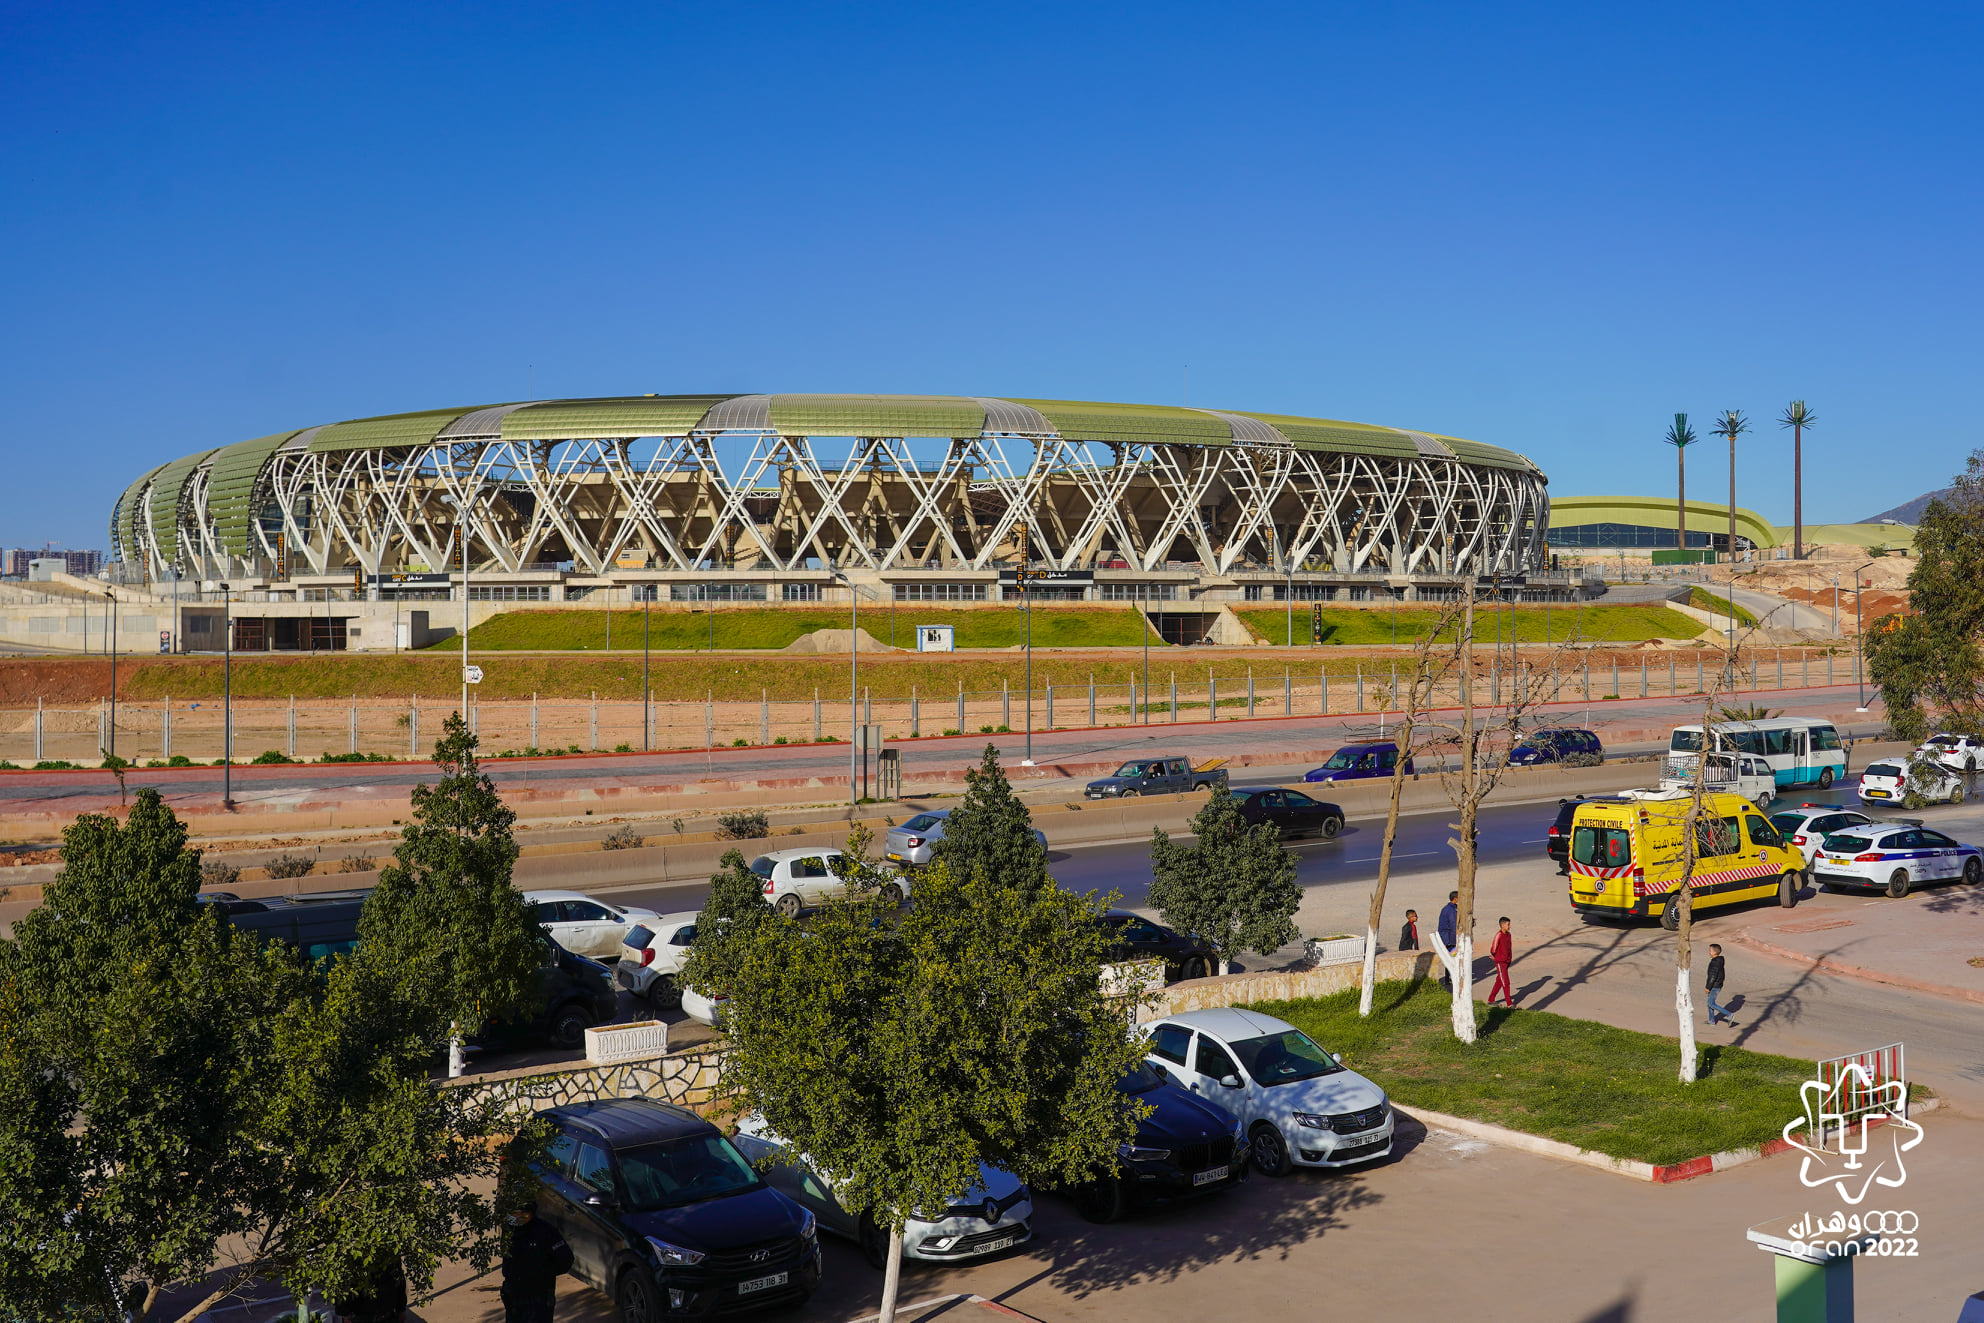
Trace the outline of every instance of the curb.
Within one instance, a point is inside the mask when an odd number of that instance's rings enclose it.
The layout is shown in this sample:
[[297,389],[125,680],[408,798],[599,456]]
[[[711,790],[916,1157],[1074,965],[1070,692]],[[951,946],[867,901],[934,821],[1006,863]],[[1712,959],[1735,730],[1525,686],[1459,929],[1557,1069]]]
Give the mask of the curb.
[[[1033,1316],[1024,1314],[989,1298],[977,1294],[953,1293],[896,1305],[897,1315],[905,1315],[910,1312],[954,1305],[976,1305],[1005,1318],[1022,1320],[1026,1323],[1041,1323]],[[879,1323],[880,1313],[871,1313],[849,1321],[849,1323]]]
[[1842,962],[1826,957],[1815,957],[1751,936],[1747,929],[1736,937],[1742,944],[1762,954],[1838,975],[1896,987],[1907,990],[1984,1004],[1984,991],[1934,983]]
[[[1430,1128],[1436,1126],[1501,1146],[1555,1158],[1652,1183],[1671,1184],[1740,1166],[1790,1149],[1794,1146],[1780,1137],[1761,1145],[1697,1157],[1676,1164],[1660,1165],[1614,1157],[1551,1139],[1486,1123],[1413,1108],[1405,1113]],[[1929,1098],[1913,1105],[1911,1114],[1935,1110],[1941,1099]]]

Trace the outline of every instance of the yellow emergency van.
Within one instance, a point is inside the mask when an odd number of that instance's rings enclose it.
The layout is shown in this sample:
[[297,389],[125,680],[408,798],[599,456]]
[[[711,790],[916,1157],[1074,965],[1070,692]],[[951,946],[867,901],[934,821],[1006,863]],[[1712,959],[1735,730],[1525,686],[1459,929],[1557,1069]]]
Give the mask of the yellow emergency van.
[[[1685,860],[1683,830],[1692,799],[1686,790],[1634,790],[1612,799],[1581,804],[1574,814],[1569,851],[1569,898],[1575,913],[1613,919],[1658,917],[1669,930],[1678,928],[1679,914],[1671,902],[1682,882]],[[1707,793],[1697,825],[1696,861],[1691,881],[1692,907],[1697,911],[1774,897],[1787,908],[1795,904],[1806,864],[1801,850],[1787,843],[1754,804],[1733,793]]]

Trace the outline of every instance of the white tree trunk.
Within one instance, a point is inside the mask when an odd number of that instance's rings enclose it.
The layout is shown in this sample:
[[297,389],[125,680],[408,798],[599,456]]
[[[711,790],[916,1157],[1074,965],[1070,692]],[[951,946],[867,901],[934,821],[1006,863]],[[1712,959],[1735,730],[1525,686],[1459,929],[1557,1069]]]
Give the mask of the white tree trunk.
[[894,1323],[897,1305],[903,1240],[901,1226],[892,1226],[889,1235],[889,1245],[885,1266],[885,1275],[879,1323]]
[[1695,1035],[1690,969],[1684,965],[1677,968],[1676,1006],[1679,1026],[1680,1056],[1679,1079],[1681,1083],[1692,1083],[1697,1081],[1698,1052]]
[[1456,948],[1452,965],[1452,1021],[1455,1037],[1464,1043],[1474,1043],[1477,1037],[1472,990],[1472,972],[1473,944],[1470,932],[1457,932]]
[[458,1026],[451,1026],[451,1035],[449,1045],[448,1078],[460,1078],[465,1073],[465,1054],[464,1045],[458,1031]]
[[1360,994],[1359,1013],[1361,1017],[1371,1016],[1374,1001],[1375,969],[1377,950],[1377,931],[1375,926],[1367,926],[1363,960],[1362,983]]

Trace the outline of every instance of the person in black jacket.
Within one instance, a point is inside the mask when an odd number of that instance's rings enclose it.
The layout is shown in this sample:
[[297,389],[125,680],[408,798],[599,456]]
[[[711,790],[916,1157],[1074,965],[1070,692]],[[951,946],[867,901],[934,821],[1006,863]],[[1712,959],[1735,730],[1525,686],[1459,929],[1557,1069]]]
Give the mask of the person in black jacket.
[[1416,909],[1407,909],[1399,940],[1399,951],[1418,950],[1419,944]]
[[1719,1004],[1717,995],[1724,985],[1725,977],[1725,967],[1721,945],[1712,943],[1709,948],[1711,955],[1706,974],[1707,1005],[1710,1025],[1714,1025],[1719,1018],[1732,1026],[1736,1023]]
[[556,1229],[536,1216],[534,1208],[526,1205],[509,1215],[501,1266],[502,1280],[500,1295],[504,1303],[507,1323],[551,1323],[555,1299],[555,1277],[571,1270],[572,1252]]

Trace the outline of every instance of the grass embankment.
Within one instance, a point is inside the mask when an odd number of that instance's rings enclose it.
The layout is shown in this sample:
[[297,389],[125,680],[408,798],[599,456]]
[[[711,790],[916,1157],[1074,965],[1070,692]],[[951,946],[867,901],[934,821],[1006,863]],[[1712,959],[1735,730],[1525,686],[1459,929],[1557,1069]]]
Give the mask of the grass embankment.
[[[722,608],[694,613],[673,608],[649,613],[644,624],[652,650],[690,652],[714,647],[719,650],[782,649],[815,630],[848,628],[849,612],[832,608]],[[470,630],[471,650],[605,651],[610,646],[617,651],[643,647],[644,616],[640,609],[564,609],[507,611]],[[1025,613],[1018,609],[959,610],[904,602],[892,613],[886,606],[859,610],[859,625],[878,642],[913,648],[917,625],[949,625],[955,629],[955,646],[962,648],[1016,647],[1027,640]],[[1134,607],[1075,609],[1056,607],[1032,611],[1032,643],[1039,647],[1131,647],[1141,645],[1144,632]],[[459,641],[442,641],[435,648],[459,647]]]
[[1548,1137],[1607,1155],[1664,1165],[1778,1138],[1784,1124],[1801,1111],[1799,1087],[1813,1070],[1809,1062],[1718,1045],[1702,1047],[1701,1078],[1691,1086],[1677,1082],[1677,1040],[1534,1010],[1480,1007],[1480,1037],[1475,1045],[1463,1045],[1452,1037],[1448,996],[1435,982],[1387,983],[1378,987],[1373,1017],[1360,1020],[1355,990],[1316,1000],[1263,1003],[1254,1008],[1293,1023],[1387,1090],[1394,1101]]
[[[1700,624],[1662,606],[1564,606],[1558,607],[1526,606],[1509,608],[1479,607],[1476,614],[1477,642],[1510,641],[1529,643],[1634,643],[1657,639],[1690,639],[1702,632]],[[1413,643],[1429,634],[1441,613],[1436,607],[1400,606],[1395,613],[1389,609],[1323,609],[1324,644],[1367,646]],[[1257,636],[1271,645],[1286,646],[1288,635],[1286,607],[1237,608],[1236,613]],[[1294,615],[1295,645],[1311,645],[1311,607],[1298,603]]]
[[1690,593],[1689,606],[1728,618],[1733,610],[1736,624],[1746,627],[1754,627],[1757,622],[1753,614],[1739,604],[1734,604],[1726,597],[1716,596],[1711,590],[1695,586]]

